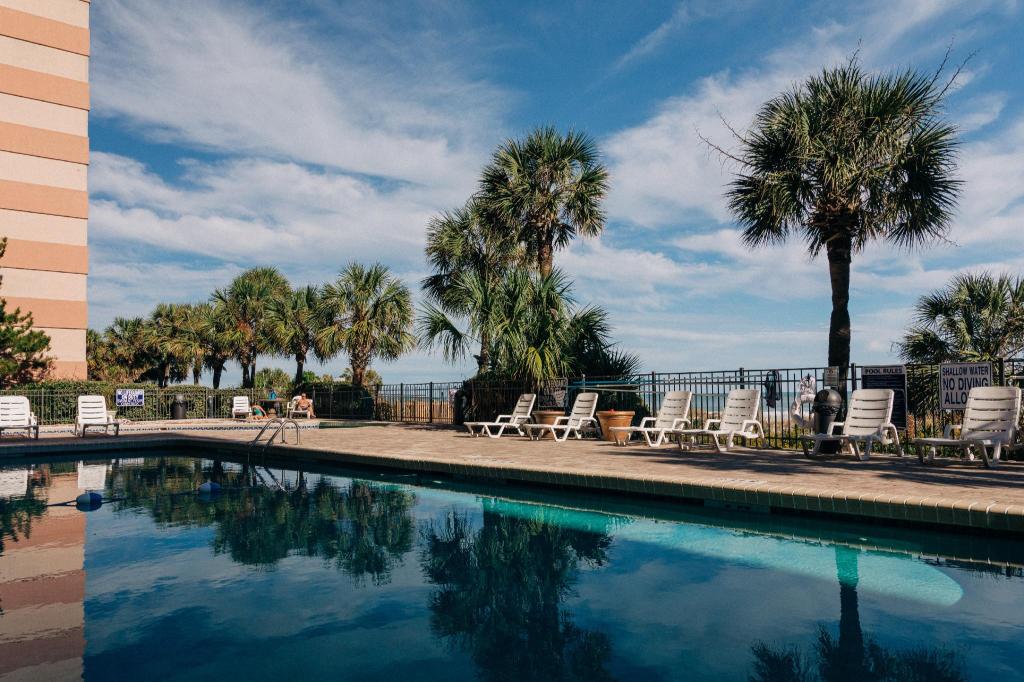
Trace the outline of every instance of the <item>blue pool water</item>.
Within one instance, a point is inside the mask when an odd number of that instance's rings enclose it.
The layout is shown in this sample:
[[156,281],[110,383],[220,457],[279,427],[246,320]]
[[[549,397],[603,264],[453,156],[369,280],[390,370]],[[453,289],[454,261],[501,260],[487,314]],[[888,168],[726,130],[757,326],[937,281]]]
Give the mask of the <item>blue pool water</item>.
[[[188,680],[348,679],[353,680],[1024,680],[1024,553],[1019,542],[728,511],[602,499],[333,469],[320,465],[215,461],[170,453],[157,458],[0,464],[0,676],[17,671],[23,679]],[[101,490],[106,502],[92,512],[61,504],[87,489]],[[194,492],[209,479],[224,487],[213,497]]]

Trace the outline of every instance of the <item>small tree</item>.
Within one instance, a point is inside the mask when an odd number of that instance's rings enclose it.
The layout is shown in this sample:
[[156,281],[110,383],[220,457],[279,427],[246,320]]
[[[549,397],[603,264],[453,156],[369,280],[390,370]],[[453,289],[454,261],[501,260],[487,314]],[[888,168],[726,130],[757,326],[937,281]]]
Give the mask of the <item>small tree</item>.
[[[17,308],[11,312],[7,311],[5,299],[0,298],[0,388],[41,380],[48,373],[52,366],[52,361],[48,356],[50,345],[49,337],[43,332],[33,329],[33,321],[31,313],[24,314]],[[3,237],[0,241],[0,259],[4,255],[7,242]]]

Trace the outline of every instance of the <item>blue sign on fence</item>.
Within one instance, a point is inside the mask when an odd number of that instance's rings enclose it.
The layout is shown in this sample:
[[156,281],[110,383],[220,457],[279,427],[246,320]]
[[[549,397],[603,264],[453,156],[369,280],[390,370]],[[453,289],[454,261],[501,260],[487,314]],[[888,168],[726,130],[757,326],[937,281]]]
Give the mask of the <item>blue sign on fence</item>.
[[115,398],[116,406],[121,407],[143,407],[145,393],[144,389],[116,389],[115,394]]

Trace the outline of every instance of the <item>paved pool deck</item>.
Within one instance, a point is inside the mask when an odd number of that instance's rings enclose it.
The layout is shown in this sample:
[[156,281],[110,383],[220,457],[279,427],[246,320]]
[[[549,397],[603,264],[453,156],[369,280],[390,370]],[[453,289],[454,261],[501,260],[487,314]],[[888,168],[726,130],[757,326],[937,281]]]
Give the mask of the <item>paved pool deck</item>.
[[[875,456],[865,463],[846,458],[812,461],[795,451],[740,449],[722,455],[706,449],[683,451],[673,444],[653,449],[640,444],[623,447],[601,441],[536,442],[516,436],[496,439],[470,437],[466,432],[448,428],[394,424],[368,424],[331,428],[303,428],[298,447],[290,430],[287,445],[276,444],[268,450],[277,456],[463,477],[626,494],[640,497],[677,498],[717,505],[814,513],[837,517],[877,519],[1024,534],[1024,463],[1008,462],[988,471],[976,463],[951,461],[925,467],[915,457]],[[44,433],[39,442],[5,436],[0,443],[0,460],[64,451],[136,450],[194,444],[240,455],[251,451],[248,444],[256,432],[251,428],[206,428],[193,424],[186,430],[170,429],[165,421],[156,432],[141,425],[123,431],[119,438],[99,436],[77,439],[60,432]]]

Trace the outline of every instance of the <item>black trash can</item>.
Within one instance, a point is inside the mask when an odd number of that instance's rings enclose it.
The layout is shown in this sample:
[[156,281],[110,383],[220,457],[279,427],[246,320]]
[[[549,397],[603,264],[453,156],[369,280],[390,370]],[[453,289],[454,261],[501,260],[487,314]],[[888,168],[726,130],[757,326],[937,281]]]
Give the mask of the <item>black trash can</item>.
[[186,418],[187,409],[187,405],[185,397],[183,394],[176,394],[171,405],[171,418],[174,420],[182,420]]
[[464,425],[466,413],[468,406],[468,393],[463,389],[458,389],[453,396],[453,424],[458,425]]
[[206,399],[206,418],[211,419],[217,417],[217,400],[215,396],[209,395]]
[[[828,434],[842,407],[842,396],[835,390],[826,388],[818,392],[815,396],[812,408],[815,418],[815,431],[819,434]],[[819,451],[824,454],[837,454],[839,450],[839,444],[835,442],[823,442]]]

